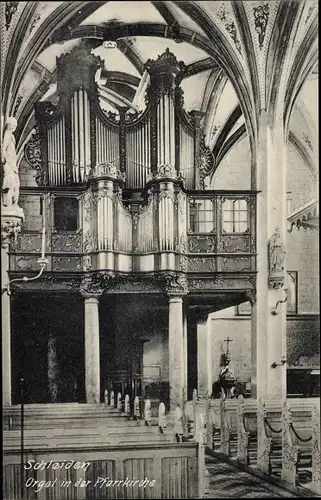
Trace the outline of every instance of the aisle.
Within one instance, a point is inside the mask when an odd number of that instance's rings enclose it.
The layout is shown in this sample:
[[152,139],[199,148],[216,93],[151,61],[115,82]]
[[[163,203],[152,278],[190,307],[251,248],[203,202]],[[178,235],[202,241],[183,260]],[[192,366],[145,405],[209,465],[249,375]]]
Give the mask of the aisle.
[[209,483],[209,494],[207,498],[211,499],[222,498],[295,498],[296,496],[278,487],[264,481],[259,478],[254,476],[249,473],[239,469],[232,465],[227,463],[221,462],[216,458],[206,456],[206,466],[210,474]]

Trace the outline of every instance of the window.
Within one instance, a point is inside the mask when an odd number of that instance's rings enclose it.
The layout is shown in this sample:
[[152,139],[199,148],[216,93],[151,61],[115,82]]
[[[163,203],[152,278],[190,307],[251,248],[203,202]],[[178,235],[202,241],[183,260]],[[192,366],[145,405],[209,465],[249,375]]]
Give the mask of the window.
[[222,227],[225,232],[230,233],[241,233],[245,232],[248,228],[248,213],[247,204],[246,200],[238,199],[240,200],[233,200],[229,199],[224,201],[223,206],[223,222]]
[[79,211],[79,203],[77,198],[58,197],[54,199],[54,224],[55,230],[60,231],[77,231],[78,227]]
[[189,201],[189,228],[191,232],[200,233],[210,233],[214,232],[214,212],[213,201],[209,199],[200,199],[194,198]]

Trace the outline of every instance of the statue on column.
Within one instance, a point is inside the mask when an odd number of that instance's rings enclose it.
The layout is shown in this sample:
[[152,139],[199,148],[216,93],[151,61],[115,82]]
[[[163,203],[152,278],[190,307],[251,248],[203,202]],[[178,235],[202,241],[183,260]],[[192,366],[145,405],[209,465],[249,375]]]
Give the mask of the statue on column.
[[269,253],[269,282],[271,287],[278,289],[282,287],[284,283],[284,268],[283,264],[286,254],[283,243],[280,236],[280,230],[277,226],[274,233],[269,241],[268,249]]
[[17,206],[18,204],[20,183],[17,163],[16,144],[14,133],[18,124],[14,117],[9,117],[6,122],[2,143],[1,152],[2,178],[2,202],[5,207]]
[[280,236],[280,229],[277,227],[274,234],[272,236],[269,243],[269,254],[270,272],[271,274],[281,272],[284,270],[283,265],[286,253]]

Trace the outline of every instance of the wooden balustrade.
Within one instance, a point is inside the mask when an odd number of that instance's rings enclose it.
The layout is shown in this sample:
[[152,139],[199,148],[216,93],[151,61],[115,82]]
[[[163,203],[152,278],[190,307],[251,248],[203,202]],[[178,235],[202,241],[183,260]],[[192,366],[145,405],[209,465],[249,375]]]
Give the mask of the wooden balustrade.
[[[74,500],[100,498],[116,498],[120,499],[129,498],[150,498],[202,498],[200,487],[202,487],[203,479],[199,476],[202,470],[199,464],[198,447],[197,443],[154,443],[146,444],[134,443],[115,446],[102,445],[93,450],[91,446],[80,445],[71,450],[62,446],[55,448],[48,448],[34,452],[25,454],[25,463],[34,460],[33,464],[44,462],[72,464],[70,468],[25,470],[24,485],[28,480],[28,487],[24,488],[23,498],[20,494],[21,479],[20,470],[20,457],[17,453],[6,451],[3,457],[4,496],[5,500],[20,500],[28,498],[37,498],[61,500],[68,497]],[[134,471],[143,471],[142,478]],[[35,493],[36,488],[40,493]]]

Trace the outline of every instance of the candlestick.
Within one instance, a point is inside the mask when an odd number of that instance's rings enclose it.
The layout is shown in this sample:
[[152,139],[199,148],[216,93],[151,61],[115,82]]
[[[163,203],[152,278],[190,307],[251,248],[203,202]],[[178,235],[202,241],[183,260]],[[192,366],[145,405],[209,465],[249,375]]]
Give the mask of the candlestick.
[[41,258],[44,258],[45,254],[46,244],[46,229],[44,226],[42,229],[42,241],[41,254]]

